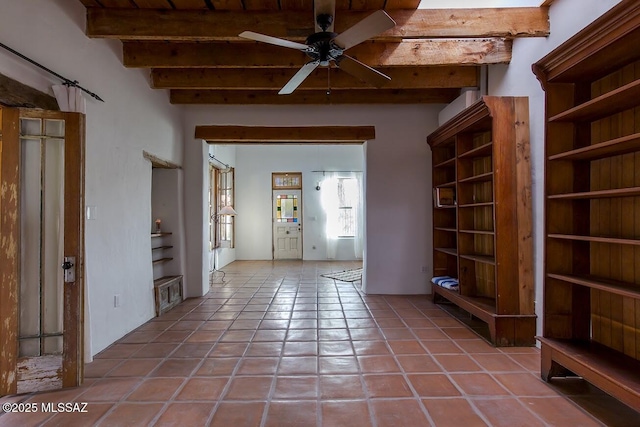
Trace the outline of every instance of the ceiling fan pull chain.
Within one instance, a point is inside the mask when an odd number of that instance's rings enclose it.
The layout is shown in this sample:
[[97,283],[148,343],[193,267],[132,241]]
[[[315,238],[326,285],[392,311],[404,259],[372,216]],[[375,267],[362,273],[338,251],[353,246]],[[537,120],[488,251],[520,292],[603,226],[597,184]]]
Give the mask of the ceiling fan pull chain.
[[328,83],[327,90],[326,94],[329,95],[331,94],[330,77],[330,71],[331,65],[329,64],[327,68],[328,78]]

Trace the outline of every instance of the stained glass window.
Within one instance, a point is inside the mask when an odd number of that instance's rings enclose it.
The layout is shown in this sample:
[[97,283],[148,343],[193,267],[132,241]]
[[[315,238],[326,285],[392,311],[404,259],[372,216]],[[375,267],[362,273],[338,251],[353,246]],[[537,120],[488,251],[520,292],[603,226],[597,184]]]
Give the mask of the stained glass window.
[[281,194],[276,196],[276,222],[289,222],[298,223],[298,195],[291,195]]
[[302,189],[302,177],[301,173],[273,173],[272,176],[273,177],[272,182],[274,189]]

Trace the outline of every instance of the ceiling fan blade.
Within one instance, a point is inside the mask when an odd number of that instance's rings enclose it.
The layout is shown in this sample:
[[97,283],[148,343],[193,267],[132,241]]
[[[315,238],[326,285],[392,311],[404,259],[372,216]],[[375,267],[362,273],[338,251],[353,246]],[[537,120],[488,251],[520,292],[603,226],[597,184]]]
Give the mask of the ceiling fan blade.
[[322,14],[326,15],[330,15],[332,18],[331,24],[325,30],[329,32],[333,32],[334,30],[333,18],[335,17],[335,6],[336,0],[314,0],[314,11],[315,31],[318,32],[324,31],[323,30],[318,23],[317,17]]
[[392,79],[390,77],[347,55],[342,55],[337,61],[338,67],[348,73],[366,83],[371,84],[376,87],[381,87]]
[[309,46],[304,44],[291,41],[274,37],[261,34],[249,31],[244,31],[238,36],[248,39],[252,40],[266,43],[283,47],[295,49],[300,50],[306,50]]
[[285,94],[291,94],[311,73],[320,65],[320,61],[311,61],[304,65],[287,83],[278,93],[280,95]]
[[370,38],[378,35],[389,29],[393,28],[396,23],[384,10],[378,10],[357,23],[333,39],[333,42],[344,50],[348,49]]

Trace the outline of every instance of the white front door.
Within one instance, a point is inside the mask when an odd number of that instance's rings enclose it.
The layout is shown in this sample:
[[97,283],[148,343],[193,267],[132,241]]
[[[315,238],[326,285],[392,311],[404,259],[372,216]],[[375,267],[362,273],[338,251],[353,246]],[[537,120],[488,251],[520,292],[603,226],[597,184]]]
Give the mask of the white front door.
[[280,259],[302,259],[302,217],[301,190],[273,190],[273,258],[277,260]]

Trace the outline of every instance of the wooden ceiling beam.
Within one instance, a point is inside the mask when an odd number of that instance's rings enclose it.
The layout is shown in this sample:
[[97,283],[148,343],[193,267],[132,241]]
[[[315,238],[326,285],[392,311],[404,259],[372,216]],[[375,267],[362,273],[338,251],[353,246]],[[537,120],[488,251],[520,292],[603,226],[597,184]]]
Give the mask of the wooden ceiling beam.
[[80,1],[84,6],[88,8],[91,7],[100,7],[100,4],[98,3],[94,0],[80,0]]
[[55,97],[37,90],[5,75],[0,74],[0,104],[9,107],[37,108],[58,111],[59,107]]
[[[220,67],[237,68],[298,68],[307,61],[307,56],[295,50],[251,42],[245,43],[230,43],[222,42],[206,43],[178,42],[172,43],[149,41],[123,42],[123,62],[125,66],[139,68],[216,68]],[[511,58],[513,40],[500,38],[488,39],[464,39],[448,40],[444,39],[414,40],[395,43],[365,42],[350,49],[347,53],[360,61],[375,67],[454,65],[473,65],[509,63]]]
[[210,126],[196,126],[195,138],[205,140],[209,143],[247,143],[254,144],[258,143],[309,144],[361,144],[366,141],[375,139],[375,126],[308,126],[286,127],[210,125]]
[[[151,84],[154,89],[228,89],[251,90],[279,90],[292,78],[296,71],[295,69],[154,69],[151,73]],[[416,89],[478,87],[478,70],[474,67],[397,67],[395,68],[382,68],[377,70],[392,78],[383,88],[390,89]],[[297,90],[319,90],[326,89],[329,85],[333,89],[370,89],[374,86],[362,82],[355,77],[337,68],[330,69],[330,82],[326,67],[322,67],[315,70],[302,84]]]
[[309,105],[352,104],[426,104],[430,103],[447,104],[454,100],[460,93],[460,89],[423,89],[415,90],[375,89],[354,91],[346,90],[332,90],[328,96],[326,90],[320,91],[297,91],[290,95],[278,95],[277,91],[233,90],[170,90],[170,100],[172,104],[269,104],[278,105],[305,104]]
[[99,2],[103,7],[108,8],[126,8],[135,9],[136,7],[132,2],[131,0],[99,0]]
[[[245,30],[301,41],[314,32],[313,20],[308,12],[292,11],[269,11],[243,12],[208,10],[171,10],[87,8],[87,19],[86,32],[89,37],[127,40],[206,41],[239,41],[238,34]],[[389,41],[400,41],[413,38],[463,38],[548,36],[549,31],[548,8],[530,7],[524,8],[451,9],[393,10],[387,11],[398,24],[394,27],[374,39]],[[336,32],[342,32],[370,14],[372,11],[341,11],[336,20]]]
[[171,2],[167,0],[133,0],[136,6],[141,9],[173,9]]
[[175,9],[208,9],[207,0],[172,0],[173,6],[174,4]]

